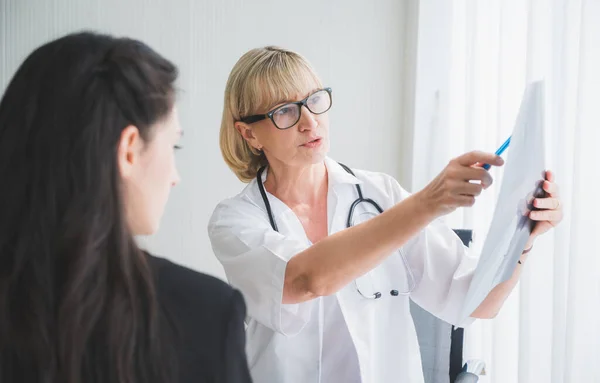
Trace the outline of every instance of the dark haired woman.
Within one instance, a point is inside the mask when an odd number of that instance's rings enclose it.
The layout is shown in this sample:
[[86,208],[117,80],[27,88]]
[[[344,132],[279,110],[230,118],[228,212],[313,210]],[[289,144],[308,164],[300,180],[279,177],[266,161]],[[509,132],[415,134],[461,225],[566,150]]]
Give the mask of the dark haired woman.
[[245,307],[241,294],[220,281],[142,252],[134,241],[134,235],[150,234],[156,230],[171,188],[179,181],[173,153],[181,133],[174,104],[177,67],[139,41],[89,33],[77,33],[52,41],[35,50],[15,73],[0,102],[0,306],[0,382],[64,383],[243,382],[250,381],[244,350],[244,327]]

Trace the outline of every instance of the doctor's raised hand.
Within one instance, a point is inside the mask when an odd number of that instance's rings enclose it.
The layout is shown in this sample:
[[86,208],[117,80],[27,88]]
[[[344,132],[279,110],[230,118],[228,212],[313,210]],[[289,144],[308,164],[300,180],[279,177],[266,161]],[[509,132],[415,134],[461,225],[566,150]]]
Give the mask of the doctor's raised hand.
[[[259,382],[343,382],[382,383],[423,381],[419,347],[410,312],[410,300],[447,322],[464,327],[458,318],[478,260],[468,255],[458,236],[437,218],[458,208],[471,206],[479,194],[493,182],[490,174],[475,164],[484,163],[500,166],[504,162],[494,154],[471,152],[456,158],[424,189],[412,195],[406,191],[390,175],[348,167],[329,157],[329,112],[335,92],[323,84],[309,62],[297,53],[277,47],[252,49],[242,56],[233,68],[226,85],[220,136],[220,146],[225,162],[240,180],[248,184],[240,193],[219,203],[209,221],[208,232],[215,255],[224,267],[228,281],[243,293],[248,308],[247,351],[253,380]],[[493,291],[471,317],[493,318],[516,281],[511,279]],[[551,201],[536,202],[551,208]]]
[[526,249],[531,249],[535,238],[545,233],[559,224],[563,218],[563,210],[560,198],[558,185],[555,182],[555,174],[551,171],[545,171],[545,180],[543,180],[542,188],[546,195],[544,198],[536,198],[533,202],[533,206],[538,210],[531,211],[529,217],[531,220],[536,221],[534,228],[530,236]]
[[[474,205],[476,196],[492,184],[492,179],[488,172],[478,165],[485,163],[501,166],[504,162],[502,158],[496,155],[479,152],[471,152],[452,160],[446,168],[428,185],[421,192],[425,198],[424,203],[436,211],[435,215],[445,215],[450,213],[458,207],[468,207]],[[542,182],[542,188],[546,195],[545,197],[535,198],[532,202],[536,210],[530,212],[529,217],[535,224],[525,248],[524,255],[530,251],[536,238],[558,225],[563,220],[563,211],[559,193],[559,188],[555,181],[555,176],[553,172],[548,170],[545,174],[545,178]],[[489,158],[486,162],[478,161],[474,166],[468,165],[476,158],[485,158]],[[464,179],[481,180],[481,183],[464,183]]]
[[[463,155],[451,161],[441,173],[420,192],[426,206],[430,207],[434,216],[442,216],[450,213],[459,207],[469,207],[474,205],[476,197],[485,189],[489,187],[493,181],[491,176],[488,171],[475,165],[482,163],[487,163],[499,166],[503,166],[504,162],[502,158],[493,154],[474,151]],[[479,183],[471,183],[472,180],[482,181]]]

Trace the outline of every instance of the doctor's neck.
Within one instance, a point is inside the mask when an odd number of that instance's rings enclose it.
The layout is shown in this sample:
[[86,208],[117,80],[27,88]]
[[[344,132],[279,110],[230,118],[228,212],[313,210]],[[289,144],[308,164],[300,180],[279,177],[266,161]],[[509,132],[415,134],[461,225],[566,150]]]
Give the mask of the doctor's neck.
[[324,162],[300,166],[292,166],[275,161],[269,164],[265,185],[266,190],[284,202],[299,203],[307,203],[311,204],[318,201],[322,198],[323,193],[327,194],[328,183],[327,170]]

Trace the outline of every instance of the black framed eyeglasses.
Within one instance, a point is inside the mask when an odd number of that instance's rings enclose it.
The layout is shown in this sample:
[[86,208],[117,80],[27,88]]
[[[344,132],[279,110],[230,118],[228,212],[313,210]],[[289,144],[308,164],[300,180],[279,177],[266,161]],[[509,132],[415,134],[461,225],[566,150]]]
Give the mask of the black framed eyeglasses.
[[332,105],[332,88],[324,88],[314,92],[304,99],[296,102],[291,102],[280,106],[265,114],[247,116],[240,119],[240,121],[249,124],[254,123],[269,118],[279,130],[284,130],[293,127],[299,120],[301,116],[301,109],[303,105],[312,113],[316,115],[322,114],[328,111]]

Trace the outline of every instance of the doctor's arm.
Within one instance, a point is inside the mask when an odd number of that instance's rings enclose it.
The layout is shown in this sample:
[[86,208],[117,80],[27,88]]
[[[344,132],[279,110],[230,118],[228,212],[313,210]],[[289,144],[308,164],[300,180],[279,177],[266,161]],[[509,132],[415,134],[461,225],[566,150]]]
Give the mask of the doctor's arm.
[[485,319],[493,318],[497,315],[503,304],[516,285],[520,277],[525,262],[529,252],[532,249],[535,238],[559,224],[563,217],[563,212],[558,191],[558,187],[554,180],[554,174],[550,171],[546,171],[546,179],[543,184],[543,188],[546,193],[546,198],[538,198],[534,200],[534,206],[540,210],[530,212],[530,218],[537,222],[531,234],[514,272],[510,279],[500,284],[493,289],[475,311],[471,315],[471,317]]
[[[408,197],[376,217],[363,223],[341,231],[322,240],[291,258],[286,267],[284,282],[283,303],[288,304],[300,303],[314,298],[333,294],[352,281],[375,267],[396,249],[400,248],[436,218],[449,213],[459,207],[473,205],[475,198],[482,190],[490,185],[492,181],[488,171],[472,166],[478,162],[502,165],[503,161],[500,157],[482,152],[470,152],[455,159],[428,185],[422,190]],[[482,183],[471,183],[475,179]]]

